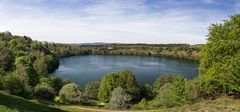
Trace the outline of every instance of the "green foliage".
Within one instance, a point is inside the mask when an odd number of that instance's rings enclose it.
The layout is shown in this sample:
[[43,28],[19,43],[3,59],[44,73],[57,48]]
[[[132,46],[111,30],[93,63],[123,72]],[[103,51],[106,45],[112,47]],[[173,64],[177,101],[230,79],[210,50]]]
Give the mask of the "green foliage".
[[115,109],[126,109],[131,107],[130,100],[131,102],[132,96],[125,91],[127,90],[122,89],[124,88],[118,87],[114,89],[112,93],[111,98],[109,103],[109,107]]
[[142,97],[148,100],[149,100],[153,99],[156,95],[156,91],[155,93],[153,86],[149,84],[145,84],[143,87],[142,94],[143,96]]
[[[6,89],[9,93],[16,94],[21,94],[21,96],[26,96],[31,95],[32,87],[37,85],[44,85],[43,82],[38,83],[42,77],[43,78],[49,77],[48,74],[55,71],[59,65],[59,59],[60,57],[76,55],[83,53],[81,48],[76,46],[59,44],[50,43],[44,42],[32,41],[31,38],[24,36],[15,36],[8,32],[5,32],[0,34],[0,78],[1,76],[0,83],[0,89]],[[62,80],[56,77],[50,77],[44,83],[47,84],[57,92],[62,88],[63,84]],[[10,85],[10,82],[14,82],[13,85]],[[15,74],[14,76],[7,74]],[[8,75],[3,76],[4,74]],[[49,89],[49,87],[46,88]]]
[[57,93],[53,90],[55,89],[50,86],[51,85],[45,84],[38,84],[34,89],[34,96],[39,97],[37,98],[42,98],[52,100],[56,94]]
[[174,101],[174,104],[179,105],[185,104],[187,100],[187,96],[186,89],[187,80],[182,76],[177,76],[174,80],[173,82],[173,86],[172,91],[173,91],[171,96],[171,100]]
[[30,57],[28,56],[23,56],[16,58],[15,62],[16,68],[16,70],[15,71],[17,76],[25,86],[29,85],[33,86],[37,84],[38,82],[38,77],[32,65],[32,61]]
[[104,102],[104,103],[108,102],[111,96],[113,89],[119,86],[119,74],[117,73],[111,72],[113,73],[110,73],[103,77],[101,82],[100,85],[99,89],[98,98],[101,101],[99,102]]
[[134,109],[136,109],[141,110],[139,109],[143,110],[146,110],[150,108],[148,102],[144,97],[139,103],[133,105],[132,108]]
[[53,87],[56,92],[58,93],[63,86],[63,81],[58,77],[52,76],[48,76],[50,77],[44,77],[40,79],[40,83],[43,84],[48,84],[52,87]]
[[17,78],[15,74],[7,74],[7,75],[3,77],[3,86],[6,91],[11,94],[18,95],[22,95],[20,94],[24,91],[24,87],[20,80]]
[[171,74],[167,74],[165,75],[161,75],[157,78],[153,84],[154,90],[155,88],[157,92],[164,84],[168,83],[172,83],[177,76],[178,75]]
[[55,102],[60,103],[64,103],[64,101],[62,101],[62,99],[58,96],[57,95],[54,99]]
[[160,89],[158,95],[157,95],[155,100],[158,102],[154,104],[156,105],[152,105],[156,108],[156,107],[158,108],[162,106],[163,107],[173,107],[175,104],[174,105],[175,101],[174,102],[172,98],[173,90],[173,84],[169,83],[167,83],[163,85]]
[[137,82],[132,72],[127,70],[123,70],[125,71],[118,72],[114,72],[110,73],[103,77],[101,82],[100,84],[98,97],[101,102],[108,102],[111,96],[111,92],[112,92],[114,88],[119,87],[120,87],[124,88],[127,92],[127,93],[132,95],[133,96],[133,100],[137,100],[140,99],[140,90]]
[[74,83],[69,83],[71,84],[64,85],[60,91],[59,93],[60,99],[61,99],[63,103],[79,103],[81,100],[81,93],[78,86]]
[[20,112],[15,109],[12,109],[2,105],[0,105],[0,112]]
[[124,71],[120,71],[119,74],[120,79],[119,80],[119,86],[123,88],[127,91],[128,94],[132,95],[132,100],[136,101],[141,99],[140,90],[138,83],[132,71],[126,70],[122,70]]
[[187,101],[187,103],[195,103],[201,100],[200,97],[201,99],[201,92],[200,94],[201,89],[200,82],[198,78],[195,78],[195,79],[187,81],[185,85],[185,89]]
[[211,96],[217,96],[220,94],[237,95],[237,97],[240,90],[239,84],[240,80],[240,40],[239,36],[240,32],[240,16],[239,14],[237,15],[230,16],[230,20],[224,20],[223,23],[213,24],[211,25],[209,29],[208,40],[207,44],[204,45],[201,51],[200,68],[202,80],[202,85],[203,91],[200,92],[204,94],[206,98],[211,92]]
[[70,83],[74,83],[69,79],[64,79],[63,81],[63,85],[66,85]]
[[48,72],[48,67],[47,69],[48,66],[45,60],[44,54],[43,54],[39,56],[38,55],[35,61],[33,62],[33,66],[36,71],[36,73],[41,77],[39,78],[46,76],[47,76]]
[[[103,44],[105,45],[84,45],[80,46],[85,50],[86,54],[101,55],[131,55],[150,56],[162,56],[167,57],[180,59],[184,59],[196,61],[198,60],[199,52],[201,45],[197,45],[181,44],[113,44],[109,45]],[[113,49],[109,49],[110,46]]]
[[175,76],[174,81],[173,79],[172,83],[166,83],[159,89],[158,94],[154,100],[155,100],[153,104],[151,105],[155,108],[164,107],[170,107],[182,105],[187,103],[188,99],[188,92],[186,88],[187,81],[184,77],[180,76]]
[[85,87],[85,93],[87,97],[93,99],[97,99],[99,89],[100,83],[97,81],[91,81],[93,82],[88,82]]
[[0,71],[10,70],[12,68],[12,64],[13,56],[12,58],[10,51],[5,47],[1,47],[0,45],[0,55],[1,53],[0,58]]

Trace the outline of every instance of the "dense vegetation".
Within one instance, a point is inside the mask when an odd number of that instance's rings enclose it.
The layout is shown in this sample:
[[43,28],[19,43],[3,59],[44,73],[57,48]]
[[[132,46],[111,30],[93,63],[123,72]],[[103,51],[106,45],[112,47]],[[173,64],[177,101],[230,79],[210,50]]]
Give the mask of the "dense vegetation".
[[150,56],[161,56],[175,58],[191,60],[197,61],[199,57],[199,52],[202,45],[198,45],[180,44],[104,44],[102,45],[81,45],[81,49],[82,47],[88,54],[99,55],[131,55]]
[[[23,36],[25,37],[14,36],[7,32],[0,34],[0,90],[4,91],[10,94],[21,96],[27,98],[38,98],[53,101],[64,104],[69,104],[97,106],[114,109],[125,109],[129,108],[136,109],[153,109],[166,108],[192,104],[207,99],[215,99],[224,95],[233,97],[234,98],[239,98],[240,61],[240,15],[232,15],[230,19],[217,24],[212,24],[209,29],[208,42],[201,48],[200,63],[200,73],[198,77],[192,80],[189,80],[180,75],[171,74],[169,75],[160,75],[153,84],[146,84],[142,87],[139,86],[133,72],[126,70],[109,73],[102,78],[100,82],[94,81],[87,84],[84,91],[79,89],[79,85],[67,80],[62,80],[59,78],[48,75],[59,67],[59,58],[67,56],[89,54],[130,55],[146,55],[167,56],[171,56],[179,58],[195,59],[198,49],[188,45],[150,45],[146,46],[142,45],[113,45],[111,49],[102,47],[96,48],[87,47],[83,48],[73,45],[56,44],[52,43],[32,41],[29,37]],[[0,106],[9,104],[1,99],[7,98],[0,94]],[[178,55],[178,53],[183,51],[189,55]],[[2,108],[7,111],[16,111],[5,107]],[[49,108],[54,110],[55,108]]]

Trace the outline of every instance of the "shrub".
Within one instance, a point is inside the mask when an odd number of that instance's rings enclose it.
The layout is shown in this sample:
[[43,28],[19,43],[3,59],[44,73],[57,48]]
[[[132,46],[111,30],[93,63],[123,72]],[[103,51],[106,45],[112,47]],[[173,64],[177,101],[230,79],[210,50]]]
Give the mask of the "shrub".
[[159,103],[156,103],[155,107],[161,107],[159,106],[167,107],[171,107],[186,104],[188,100],[186,88],[187,81],[184,77],[180,76],[176,76],[172,83],[167,83],[162,86],[158,92],[158,94],[156,98],[154,99]]
[[54,90],[58,93],[63,86],[63,82],[59,77],[51,76],[49,77],[44,77],[40,79],[40,83],[42,84],[46,83],[44,84],[49,84],[50,86],[54,88]]
[[85,87],[85,93],[87,97],[93,99],[97,99],[98,91],[100,83],[96,81],[92,81],[92,82],[87,83]]
[[144,110],[149,109],[148,101],[144,98],[139,102],[139,103],[132,106],[133,109],[139,109]]
[[39,97],[37,98],[51,99],[49,100],[53,99],[56,94],[57,93],[53,90],[55,89],[50,86],[51,85],[45,84],[38,84],[34,89],[34,96]]
[[34,90],[35,89],[30,86],[26,86],[25,85],[24,90],[21,96],[23,96],[25,98],[31,98],[33,94]]
[[120,86],[124,89],[125,89],[128,94],[132,95],[132,101],[137,101],[141,99],[141,91],[137,81],[132,71],[126,70],[122,70],[124,71],[120,71],[119,74],[120,79],[119,80],[119,86]]
[[164,74],[166,75],[161,75],[157,78],[153,84],[154,90],[155,88],[157,92],[164,84],[168,83],[172,83],[175,78],[177,75],[169,74]]
[[74,83],[69,79],[64,79],[63,81],[63,85],[66,85],[70,83]]
[[7,75],[3,77],[3,86],[6,91],[11,94],[18,95],[22,95],[20,94],[24,91],[24,87],[20,80],[14,75],[16,74],[7,74]]
[[148,84],[145,84],[143,87],[142,93],[143,97],[147,99],[148,100],[149,100],[153,99],[156,95],[156,93],[153,88],[152,85]]
[[172,89],[173,91],[171,96],[171,100],[174,101],[174,104],[179,105],[181,105],[187,102],[187,98],[186,89],[187,79],[186,79],[182,76],[178,76],[174,79],[173,83],[173,87]]
[[131,105],[130,104],[131,99],[132,99],[131,95],[128,94],[123,88],[119,87],[118,87],[114,89],[112,93],[112,96],[109,103],[109,107],[115,109],[125,109],[130,108]]
[[132,99],[134,101],[136,101],[140,99],[141,98],[140,91],[138,84],[132,72],[127,70],[124,70],[120,72],[114,72],[110,73],[103,77],[101,82],[100,84],[98,97],[100,101],[105,103],[108,102],[111,96],[111,94],[114,88],[119,87],[121,87],[126,90],[127,93],[133,96]]
[[[202,93],[206,95],[205,98],[210,93],[212,93],[210,97],[214,96],[218,96],[220,94],[225,94],[239,96],[240,88],[239,89],[240,75],[240,40],[239,36],[240,32],[240,14],[235,15],[231,16],[229,20],[225,20],[221,23],[216,24],[212,24],[209,28],[208,41],[201,49],[200,64],[201,77],[203,77],[204,81],[202,86],[203,90]],[[205,88],[207,89],[205,91],[204,88]]]
[[56,96],[54,99],[55,102],[59,103],[63,103],[63,102],[59,96]]
[[102,78],[102,80],[100,84],[98,97],[100,101],[100,102],[104,102],[104,103],[108,102],[111,96],[111,94],[114,88],[117,88],[115,87],[119,86],[119,81],[118,83],[119,78],[119,74],[117,73],[113,73],[115,72],[111,73],[110,73]]
[[173,93],[173,84],[169,83],[167,83],[163,85],[160,89],[158,94],[155,99],[157,102],[157,103],[152,106],[156,107],[160,107],[162,106],[165,107],[173,107],[175,105],[173,100],[172,100],[171,96]]
[[184,85],[186,85],[186,89],[187,103],[194,103],[200,100],[201,100],[201,96],[200,91],[201,91],[200,86],[201,88],[199,81],[199,79],[197,78],[192,80],[186,81],[188,82]]
[[62,87],[62,88],[59,93],[59,95],[60,99],[64,102],[62,103],[79,103],[81,100],[81,93],[78,86],[74,83],[69,83],[71,84],[68,84]]

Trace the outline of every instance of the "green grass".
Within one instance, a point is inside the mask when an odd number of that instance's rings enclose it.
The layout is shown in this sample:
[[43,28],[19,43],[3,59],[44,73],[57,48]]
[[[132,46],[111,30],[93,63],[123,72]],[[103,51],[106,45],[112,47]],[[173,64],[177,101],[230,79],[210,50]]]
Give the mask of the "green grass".
[[[228,97],[222,97],[215,100],[205,100],[201,102],[194,104],[190,105],[186,105],[178,107],[165,109],[159,109],[154,111],[157,112],[240,112],[240,101],[239,99],[235,99]],[[148,112],[147,110],[146,112]]]
[[[101,111],[105,111],[104,109],[100,109],[96,107],[76,106],[78,105],[73,106],[65,105],[57,105],[54,103],[48,101],[40,100],[27,100],[20,97],[5,94],[0,92],[0,112],[90,112]],[[194,112],[200,112],[198,111],[205,112],[240,112],[240,101],[239,99],[235,99],[228,97],[222,97],[215,100],[205,100],[201,102],[195,104],[182,106],[173,108],[168,108],[153,110],[144,110],[144,112]],[[110,111],[114,111],[112,110],[107,110]],[[126,111],[130,111],[132,110],[128,110]]]
[[34,101],[30,101],[16,96],[9,95],[2,93],[0,93],[0,112],[13,112],[11,111],[16,112],[66,112],[68,111],[64,111],[57,108],[53,107],[54,105],[47,104],[43,104],[39,102]]

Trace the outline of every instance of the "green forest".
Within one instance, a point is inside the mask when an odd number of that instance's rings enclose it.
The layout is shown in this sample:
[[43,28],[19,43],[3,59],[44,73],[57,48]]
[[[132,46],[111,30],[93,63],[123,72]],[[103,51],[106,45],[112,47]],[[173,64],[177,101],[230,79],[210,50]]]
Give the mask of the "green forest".
[[[173,44],[110,44],[97,46],[85,45],[63,44],[58,43],[34,41],[30,37],[24,36],[17,36],[13,35],[9,32],[0,33],[0,111],[13,112],[38,112],[81,111],[85,110],[69,108],[70,105],[97,109],[116,110],[156,110],[167,109],[164,111],[179,111],[178,108],[185,110],[190,108],[181,106],[200,104],[209,102],[221,103],[227,101],[228,98],[238,103],[240,90],[240,14],[229,16],[229,19],[219,23],[213,24],[208,29],[209,33],[207,36],[207,43],[203,45]],[[93,81],[88,83],[85,87],[78,85],[72,81],[67,79],[61,79],[50,74],[59,68],[59,59],[65,57],[74,56],[76,55],[132,55],[155,56],[160,56],[190,60],[198,62],[200,66],[200,74],[195,78],[190,80],[180,75],[175,74],[163,75],[159,76],[152,84],[147,84],[140,86],[131,70],[125,70],[109,73],[102,77],[101,81]],[[229,111],[239,111],[240,107],[236,107]],[[220,110],[230,108],[219,107]],[[16,104],[17,101],[22,104]]]

